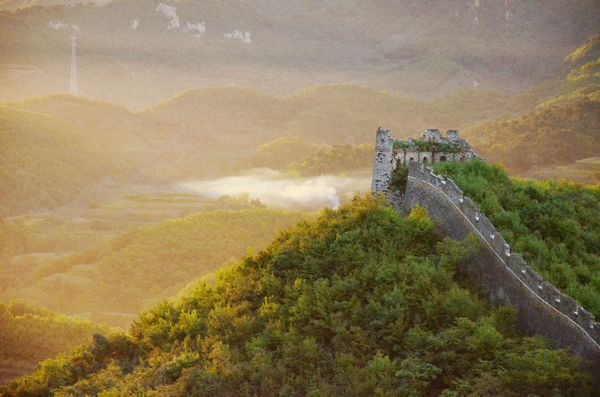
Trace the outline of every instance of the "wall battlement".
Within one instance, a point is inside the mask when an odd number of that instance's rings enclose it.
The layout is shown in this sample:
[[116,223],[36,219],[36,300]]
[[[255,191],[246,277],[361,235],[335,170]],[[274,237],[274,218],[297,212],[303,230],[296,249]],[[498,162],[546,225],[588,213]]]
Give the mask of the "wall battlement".
[[516,253],[512,252],[509,245],[473,201],[469,199],[453,181],[434,174],[431,168],[413,162],[409,167],[407,187],[403,205],[406,212],[416,205],[427,207],[430,215],[446,235],[456,239],[462,239],[472,232],[482,241],[485,249],[466,264],[461,271],[467,273],[477,286],[488,293],[493,302],[512,305],[518,309],[519,325],[522,330],[548,338],[558,347],[570,349],[574,353],[600,364],[600,323],[596,322],[594,316],[541,277]]

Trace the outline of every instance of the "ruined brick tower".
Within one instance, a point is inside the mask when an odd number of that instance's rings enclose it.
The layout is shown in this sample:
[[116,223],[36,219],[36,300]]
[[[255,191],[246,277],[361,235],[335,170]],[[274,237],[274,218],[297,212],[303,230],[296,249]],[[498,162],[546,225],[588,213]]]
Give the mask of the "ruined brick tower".
[[392,170],[393,146],[393,141],[390,130],[384,130],[379,127],[376,134],[375,155],[372,182],[372,191],[374,194],[383,193],[387,193],[388,191]]

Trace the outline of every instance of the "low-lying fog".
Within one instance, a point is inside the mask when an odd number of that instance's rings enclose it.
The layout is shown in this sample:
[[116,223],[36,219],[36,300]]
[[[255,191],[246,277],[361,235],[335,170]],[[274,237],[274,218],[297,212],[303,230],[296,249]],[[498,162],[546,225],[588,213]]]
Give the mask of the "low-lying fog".
[[184,189],[206,197],[216,199],[222,196],[229,196],[233,197],[248,194],[251,199],[258,199],[267,206],[291,209],[320,209],[326,207],[336,209],[345,198],[350,198],[357,192],[367,192],[370,187],[371,177],[366,175],[362,176],[342,176],[324,175],[316,177],[302,178],[285,177],[281,173],[268,169],[254,169],[243,175],[224,177],[212,180],[191,181],[180,184]]

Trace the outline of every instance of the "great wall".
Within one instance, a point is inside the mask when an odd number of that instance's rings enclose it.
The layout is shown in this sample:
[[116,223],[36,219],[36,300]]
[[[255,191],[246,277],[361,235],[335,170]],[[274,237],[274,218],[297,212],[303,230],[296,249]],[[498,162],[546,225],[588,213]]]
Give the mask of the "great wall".
[[[494,304],[511,305],[518,310],[518,327],[525,333],[538,335],[548,339],[557,347],[566,349],[591,361],[595,372],[600,368],[600,323],[596,322],[594,316],[579,305],[572,299],[547,282],[526,263],[518,253],[512,252],[509,245],[472,200],[465,196],[459,187],[451,180],[435,174],[432,168],[427,166],[428,161],[435,162],[435,150],[428,153],[430,157],[423,162],[423,156],[417,157],[413,155],[411,161],[406,162],[407,147],[394,146],[394,142],[389,131],[379,129],[377,133],[372,188],[373,194],[384,194],[396,210],[407,213],[417,205],[427,208],[429,215],[435,222],[440,233],[454,239],[463,239],[472,233],[481,241],[484,248],[462,265],[459,271],[470,279],[473,284],[487,295]],[[398,194],[390,184],[392,173],[397,165],[405,165],[409,168],[404,195]],[[470,147],[462,145],[461,156],[453,156],[454,161],[463,161],[477,157]],[[453,161],[448,157],[438,156],[439,161]],[[427,129],[422,138],[429,139],[430,134]],[[440,139],[437,132],[434,139]]]

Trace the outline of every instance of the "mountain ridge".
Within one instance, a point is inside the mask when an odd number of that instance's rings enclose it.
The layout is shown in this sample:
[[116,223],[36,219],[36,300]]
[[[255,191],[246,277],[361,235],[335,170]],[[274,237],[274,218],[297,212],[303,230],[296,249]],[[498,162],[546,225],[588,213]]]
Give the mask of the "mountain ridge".
[[514,90],[551,77],[561,70],[564,56],[595,31],[600,19],[598,0],[585,0],[576,4],[563,0],[543,4],[513,0],[513,20],[505,21],[504,4],[491,2],[481,5],[479,22],[475,24],[473,2],[465,0],[449,4],[408,0],[391,3],[352,4],[338,0],[327,3],[293,0],[284,7],[272,0],[244,3],[235,1],[181,2],[127,0],[114,2],[101,7],[77,6],[67,7],[27,8],[14,12],[0,12],[0,37],[11,37],[0,41],[5,54],[0,81],[8,87],[0,99],[13,100],[37,94],[65,91],[68,86],[68,30],[72,24],[78,26],[79,84],[82,94],[138,107],[148,106],[188,88],[220,85],[230,82],[278,94],[289,93],[313,84],[348,82],[398,92],[411,97],[426,98],[476,86],[486,89],[506,88]]

